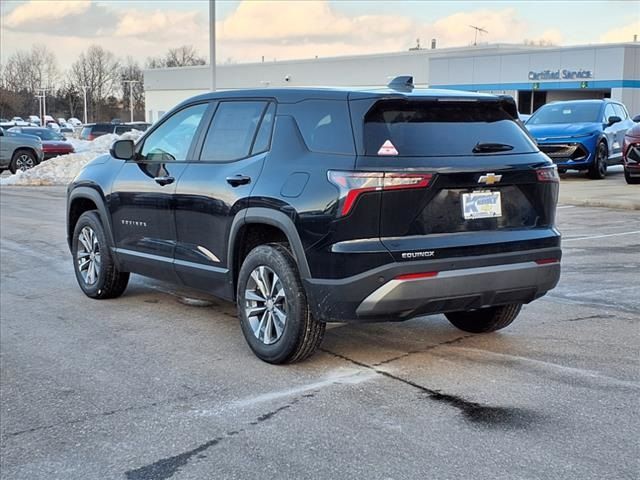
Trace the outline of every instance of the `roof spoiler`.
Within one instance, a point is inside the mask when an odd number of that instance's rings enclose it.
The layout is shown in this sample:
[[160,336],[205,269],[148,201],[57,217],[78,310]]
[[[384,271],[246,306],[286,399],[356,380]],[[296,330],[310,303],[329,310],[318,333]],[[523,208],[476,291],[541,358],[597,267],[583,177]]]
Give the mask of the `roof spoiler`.
[[513,96],[507,95],[497,95],[503,109],[516,120],[518,120],[519,116],[516,102]]
[[390,81],[387,86],[391,89],[402,91],[411,91],[414,87],[413,76],[397,76]]

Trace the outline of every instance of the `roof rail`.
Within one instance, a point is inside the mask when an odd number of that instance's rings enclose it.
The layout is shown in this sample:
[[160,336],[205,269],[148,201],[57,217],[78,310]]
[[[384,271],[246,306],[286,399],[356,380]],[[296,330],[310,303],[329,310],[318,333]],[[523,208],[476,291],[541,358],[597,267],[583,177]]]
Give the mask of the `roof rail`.
[[397,76],[390,81],[387,86],[391,89],[400,90],[412,90],[414,87],[413,76]]

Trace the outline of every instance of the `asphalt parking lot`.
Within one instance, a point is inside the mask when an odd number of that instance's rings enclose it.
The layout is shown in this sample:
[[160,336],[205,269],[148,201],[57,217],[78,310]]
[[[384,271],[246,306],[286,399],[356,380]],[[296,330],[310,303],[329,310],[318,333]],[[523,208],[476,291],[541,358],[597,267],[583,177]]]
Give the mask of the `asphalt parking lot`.
[[0,191],[0,257],[1,477],[5,479],[122,479],[133,480],[258,478],[473,479],[636,479],[640,477],[640,297],[637,292],[640,267],[640,211],[560,205],[558,224],[564,235],[563,275],[559,287],[542,299],[527,306],[513,325],[497,334],[473,336],[455,329],[440,315],[399,323],[330,326],[321,351],[305,363],[278,368],[257,360],[245,345],[233,305],[134,275],[123,298],[101,302],[86,298],[77,286],[65,240],[63,188],[6,188]]

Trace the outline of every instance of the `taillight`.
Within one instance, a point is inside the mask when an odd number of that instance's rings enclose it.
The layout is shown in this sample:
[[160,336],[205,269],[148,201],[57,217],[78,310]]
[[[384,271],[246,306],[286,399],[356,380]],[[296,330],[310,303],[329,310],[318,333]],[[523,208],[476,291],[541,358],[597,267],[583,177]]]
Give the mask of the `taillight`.
[[432,278],[437,276],[439,272],[435,271],[431,271],[433,272],[425,272],[406,274],[399,275],[395,277],[395,280],[402,280],[404,281],[409,280],[413,280],[427,278]]
[[339,188],[339,216],[344,216],[350,213],[358,197],[364,193],[374,191],[407,189],[428,187],[433,175],[428,174],[394,173],[372,172],[360,172],[328,171],[328,180]]
[[559,182],[560,179],[558,174],[557,167],[555,166],[538,169],[536,170],[537,180],[540,182]]
[[544,265],[556,263],[558,263],[561,261],[557,258],[547,258],[543,259],[539,259],[534,261],[539,265]]

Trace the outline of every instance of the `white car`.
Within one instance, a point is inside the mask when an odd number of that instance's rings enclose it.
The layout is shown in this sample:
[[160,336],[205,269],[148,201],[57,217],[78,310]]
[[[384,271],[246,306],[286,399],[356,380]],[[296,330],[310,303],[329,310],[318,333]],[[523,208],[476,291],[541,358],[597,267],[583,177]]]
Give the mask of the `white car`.
[[51,129],[57,132],[60,132],[60,127],[56,122],[52,121],[51,121],[46,124],[47,128]]
[[61,117],[59,117],[58,119],[57,117],[57,122],[60,126],[65,125],[67,124],[67,120],[65,118]]
[[41,120],[39,116],[35,115],[31,115],[27,118],[29,122],[34,124],[39,125],[41,124]]
[[75,117],[72,117],[68,119],[67,123],[68,123],[74,127],[79,127],[83,125],[83,124],[79,119]]

